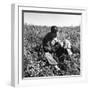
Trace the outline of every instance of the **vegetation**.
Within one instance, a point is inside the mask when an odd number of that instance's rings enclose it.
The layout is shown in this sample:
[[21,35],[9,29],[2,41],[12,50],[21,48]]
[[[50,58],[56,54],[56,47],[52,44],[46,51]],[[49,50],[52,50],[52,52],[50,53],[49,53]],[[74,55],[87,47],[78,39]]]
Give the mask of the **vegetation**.
[[38,77],[55,76],[72,75],[80,75],[80,27],[78,26],[72,27],[74,26],[66,27],[58,27],[59,31],[62,30],[63,34],[63,38],[64,37],[70,40],[71,43],[73,48],[71,49],[73,49],[73,53],[72,57],[67,58],[67,56],[62,56],[64,60],[59,65],[60,69],[61,69],[59,73],[53,66],[48,63],[46,58],[44,56],[44,52],[42,46],[42,41],[45,35],[49,32],[50,32],[50,28],[49,26],[45,26],[29,25],[25,24],[24,27],[24,48],[23,46],[24,50],[24,61],[23,70],[24,74],[23,72],[24,77]]

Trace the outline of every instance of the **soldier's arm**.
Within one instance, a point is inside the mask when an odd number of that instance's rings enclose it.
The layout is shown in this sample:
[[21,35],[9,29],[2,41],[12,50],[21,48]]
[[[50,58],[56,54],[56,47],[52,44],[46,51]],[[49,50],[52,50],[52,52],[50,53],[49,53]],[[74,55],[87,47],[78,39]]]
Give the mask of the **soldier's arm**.
[[56,45],[55,44],[57,41],[63,48],[63,42],[60,40],[56,38],[54,38],[51,43],[52,45]]

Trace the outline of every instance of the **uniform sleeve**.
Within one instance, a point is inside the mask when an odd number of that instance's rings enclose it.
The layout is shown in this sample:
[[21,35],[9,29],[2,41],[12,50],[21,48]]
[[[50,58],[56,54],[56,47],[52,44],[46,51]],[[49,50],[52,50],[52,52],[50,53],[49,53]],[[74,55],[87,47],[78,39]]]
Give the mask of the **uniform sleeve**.
[[43,42],[43,48],[45,52],[51,51],[50,43],[49,36],[51,35],[48,34],[44,37]]

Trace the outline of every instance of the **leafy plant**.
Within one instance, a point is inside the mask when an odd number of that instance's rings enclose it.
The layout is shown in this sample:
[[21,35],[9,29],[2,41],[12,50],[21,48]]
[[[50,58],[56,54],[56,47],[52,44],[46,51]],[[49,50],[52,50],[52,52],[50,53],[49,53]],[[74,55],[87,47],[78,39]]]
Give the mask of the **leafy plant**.
[[24,27],[24,39],[23,37],[24,43],[24,56],[23,65],[24,63],[23,67],[24,77],[40,77],[51,76],[55,76],[72,75],[79,75],[80,73],[80,27],[78,26],[74,27],[70,26],[72,27],[58,27],[59,30],[62,30],[63,34],[62,37],[69,39],[72,44],[73,53],[72,57],[64,56],[62,56],[63,62],[60,62],[58,66],[59,66],[60,70],[60,72],[57,72],[57,71],[53,66],[49,64],[47,60],[44,56],[44,52],[42,46],[42,41],[45,35],[49,32],[50,32],[50,28],[49,26],[45,26],[29,25],[25,24]]

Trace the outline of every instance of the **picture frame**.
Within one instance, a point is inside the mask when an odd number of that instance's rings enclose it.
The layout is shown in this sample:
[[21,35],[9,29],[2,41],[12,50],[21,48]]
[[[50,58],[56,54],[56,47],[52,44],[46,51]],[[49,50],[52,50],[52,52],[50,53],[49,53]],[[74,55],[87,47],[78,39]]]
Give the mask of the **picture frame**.
[[[86,9],[84,8],[77,8],[61,7],[57,8],[56,6],[56,8],[52,7],[39,7],[33,6],[22,4],[12,4],[11,7],[11,85],[16,87],[20,86],[24,86],[41,85],[45,85],[59,83],[68,83],[72,82],[74,83],[81,82],[85,82],[87,79],[87,69],[86,71],[87,65],[85,59],[86,57],[84,55],[84,33],[86,29]],[[23,78],[23,69],[22,67],[23,63],[22,59],[23,61],[23,42],[24,44],[23,40],[24,34],[23,30],[24,26],[23,28],[24,23],[23,18],[24,18],[24,14],[22,14],[26,11],[37,12],[41,13],[45,13],[47,12],[51,14],[55,13],[60,14],[60,13],[67,14],[74,14],[81,15],[81,19],[80,32],[80,38],[81,42],[80,40],[81,47],[80,45],[81,49],[81,59],[80,57],[81,61],[80,60],[81,64],[81,73],[78,77],[78,75],[74,76],[75,75],[69,76],[63,76],[59,77],[61,76],[56,77],[58,76],[50,77],[37,77]]]

